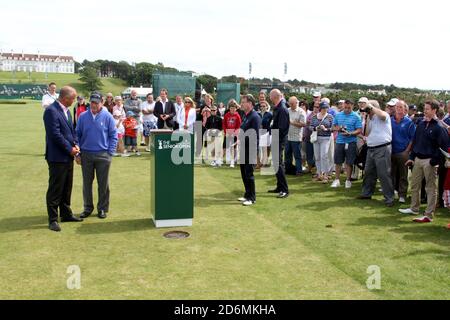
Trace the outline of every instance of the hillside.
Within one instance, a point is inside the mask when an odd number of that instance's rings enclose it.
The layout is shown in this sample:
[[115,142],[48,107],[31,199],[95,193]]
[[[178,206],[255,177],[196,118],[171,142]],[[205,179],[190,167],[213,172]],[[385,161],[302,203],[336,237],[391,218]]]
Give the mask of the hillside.
[[[81,92],[81,84],[79,80],[79,74],[69,74],[53,73],[49,73],[47,80],[45,77],[45,73],[39,73],[35,72],[31,73],[31,77],[30,78],[28,72],[16,72],[14,77],[11,72],[6,72],[0,71],[0,83],[12,84],[16,84],[20,83],[24,84],[29,83],[42,84],[46,84],[51,82],[55,82],[59,88],[60,87],[66,85],[73,86],[77,91]],[[102,82],[104,86],[102,89],[102,92],[111,92],[115,95],[119,95],[127,86],[126,82],[120,79],[114,78],[102,78]]]

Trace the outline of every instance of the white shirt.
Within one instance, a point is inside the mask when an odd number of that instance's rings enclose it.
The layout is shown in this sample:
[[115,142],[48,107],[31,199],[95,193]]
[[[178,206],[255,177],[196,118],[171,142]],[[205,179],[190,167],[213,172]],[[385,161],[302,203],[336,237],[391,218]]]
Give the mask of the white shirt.
[[175,103],[174,105],[176,110],[176,114],[177,116],[184,107],[184,103],[179,104]]
[[[154,111],[155,104],[156,104],[155,102],[151,103],[151,104],[146,101],[141,104],[141,111]],[[149,121],[156,122],[157,120],[157,118],[152,114],[143,114],[143,121]]]
[[62,102],[58,101],[59,104],[62,109],[65,116],[68,121],[68,116],[67,111],[68,113],[68,108],[66,107],[62,104],[60,103]]
[[369,133],[368,134],[367,143],[368,147],[374,147],[378,146],[392,142],[392,130],[391,119],[386,113],[386,120],[382,121],[377,115],[374,115],[373,118],[368,121],[367,129]]
[[[194,129],[194,125],[196,121],[196,117],[197,117],[195,108],[190,108],[188,116],[187,123],[185,124],[185,108],[184,108],[180,110],[180,111],[177,115],[177,122],[179,125],[179,130],[181,131],[188,131],[193,134]],[[183,129],[186,124],[188,126],[188,130]]]
[[50,105],[54,103],[59,97],[60,96],[56,93],[53,95],[51,95],[48,91],[42,98],[42,106],[44,109],[46,108]]

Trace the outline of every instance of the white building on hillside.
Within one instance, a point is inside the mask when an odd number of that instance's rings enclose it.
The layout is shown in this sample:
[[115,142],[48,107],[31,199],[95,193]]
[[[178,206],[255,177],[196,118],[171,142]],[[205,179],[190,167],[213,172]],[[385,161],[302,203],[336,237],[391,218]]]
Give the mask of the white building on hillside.
[[59,73],[75,73],[75,62],[73,57],[69,56],[44,55],[38,54],[2,53],[0,51],[0,71],[13,71],[36,72]]

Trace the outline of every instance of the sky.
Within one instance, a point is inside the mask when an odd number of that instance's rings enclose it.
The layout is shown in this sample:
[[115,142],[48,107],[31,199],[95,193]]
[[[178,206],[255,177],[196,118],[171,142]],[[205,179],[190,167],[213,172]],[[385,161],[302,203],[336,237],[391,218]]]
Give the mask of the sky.
[[[382,0],[299,0],[295,1],[281,0],[227,0],[217,1],[197,0],[181,1],[169,0],[87,1],[16,0],[1,3],[0,50],[4,52],[53,54],[70,55],[77,61],[103,59],[118,61],[162,63],[166,66],[222,77],[226,75],[249,76],[249,62],[253,63],[251,77],[307,80],[320,83],[348,82],[416,87],[423,89],[450,89],[450,2],[441,0],[414,1]],[[284,76],[284,63],[288,64],[288,73]]]

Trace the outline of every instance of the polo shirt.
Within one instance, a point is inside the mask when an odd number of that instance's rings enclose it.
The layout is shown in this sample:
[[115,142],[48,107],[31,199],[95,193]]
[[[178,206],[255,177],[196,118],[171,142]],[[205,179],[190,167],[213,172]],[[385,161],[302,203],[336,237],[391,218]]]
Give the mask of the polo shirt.
[[[360,117],[357,113],[352,111],[351,113],[347,114],[343,111],[338,113],[334,119],[333,126],[342,126],[346,128],[350,132],[354,131],[358,129],[362,129],[362,121]],[[338,144],[345,144],[350,143],[357,142],[357,136],[345,136],[339,133],[336,142]]]
[[367,147],[375,147],[386,144],[392,142],[392,130],[391,121],[390,117],[386,114],[386,119],[382,120],[378,115],[374,115],[371,120],[367,120],[368,124],[367,128],[369,133],[367,139]]
[[416,127],[412,120],[405,116],[398,124],[394,117],[391,117],[392,135],[392,154],[396,154],[404,152],[410,143],[413,141],[416,129]]

